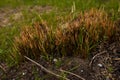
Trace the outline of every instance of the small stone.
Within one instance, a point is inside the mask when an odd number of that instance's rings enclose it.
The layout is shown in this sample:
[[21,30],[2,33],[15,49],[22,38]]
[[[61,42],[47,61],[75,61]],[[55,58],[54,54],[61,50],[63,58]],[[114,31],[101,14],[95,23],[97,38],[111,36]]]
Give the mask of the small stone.
[[81,73],[83,73],[83,70],[81,70]]
[[59,61],[57,59],[53,59],[54,63],[55,62]]
[[23,71],[22,75],[24,76],[25,74]]
[[103,65],[102,64],[98,64],[99,67],[103,67]]

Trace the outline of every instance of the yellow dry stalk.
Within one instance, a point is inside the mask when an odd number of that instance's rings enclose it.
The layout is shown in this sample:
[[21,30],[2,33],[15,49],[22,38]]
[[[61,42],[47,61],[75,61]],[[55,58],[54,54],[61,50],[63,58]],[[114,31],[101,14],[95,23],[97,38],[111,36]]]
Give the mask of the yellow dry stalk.
[[99,32],[102,32],[100,31],[102,28],[106,36],[110,36],[113,34],[109,32],[113,31],[114,27],[114,23],[109,19],[107,14],[104,10],[92,9],[89,11],[84,12],[84,14],[80,15],[81,19],[80,22],[84,24],[85,25],[83,25],[90,35],[96,38],[97,40],[98,38]]
[[[39,23],[35,23],[37,24],[33,24],[35,25],[31,27],[24,27],[21,32],[19,37],[17,37],[15,38],[14,49],[16,49],[16,52],[17,50],[20,54],[29,55],[31,56],[32,54],[35,58],[37,56],[39,52],[37,53],[35,52],[39,51],[43,51],[41,52],[46,53],[45,51],[45,47],[44,46],[45,42],[47,39],[48,29],[46,25],[40,25]],[[31,53],[28,53],[29,52]]]

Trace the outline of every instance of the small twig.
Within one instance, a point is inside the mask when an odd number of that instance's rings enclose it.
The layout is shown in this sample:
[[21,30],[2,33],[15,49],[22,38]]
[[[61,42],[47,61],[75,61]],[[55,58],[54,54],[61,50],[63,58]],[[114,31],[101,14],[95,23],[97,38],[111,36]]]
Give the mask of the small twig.
[[95,55],[92,59],[89,64],[89,66],[90,68],[93,62],[96,57],[103,54],[107,52],[108,51],[103,51]]
[[0,69],[2,69],[6,74],[6,71],[0,64]]
[[80,67],[80,63],[78,66],[76,66],[69,70],[70,71],[72,71]]
[[67,78],[65,78],[63,77],[55,73],[54,73],[51,71],[47,69],[40,64],[31,59],[26,56],[24,56],[25,58],[35,64],[48,73],[53,75],[59,78],[61,78],[65,80],[71,80]]
[[115,58],[112,60],[120,61],[120,58]]
[[73,75],[82,80],[86,80],[84,78],[78,75],[71,72],[60,69],[61,72],[69,73],[69,74]]

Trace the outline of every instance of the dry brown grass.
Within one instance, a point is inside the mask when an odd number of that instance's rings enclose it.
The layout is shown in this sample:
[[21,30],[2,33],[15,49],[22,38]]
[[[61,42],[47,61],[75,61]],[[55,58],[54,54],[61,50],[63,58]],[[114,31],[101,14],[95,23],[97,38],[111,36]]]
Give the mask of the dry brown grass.
[[81,54],[83,57],[87,57],[89,52],[90,52],[92,48],[94,48],[97,43],[101,41],[106,39],[107,40],[111,38],[111,36],[113,36],[115,32],[115,29],[114,22],[109,19],[108,15],[104,10],[92,9],[88,11],[83,12],[85,13],[80,13],[80,15],[75,19],[71,22],[67,23],[68,24],[63,25],[62,29],[58,29],[56,32],[57,36],[56,34],[57,39],[56,44],[59,45],[63,46],[61,48],[65,50],[66,50],[66,54],[71,55]]
[[107,14],[104,10],[92,9],[88,11],[83,12],[85,13],[80,13],[80,15],[72,21],[71,21],[64,25],[56,29],[55,33],[51,28],[47,27],[46,23],[36,23],[32,26],[34,27],[26,27],[23,29],[22,30],[20,34],[20,37],[16,37],[14,45],[14,49],[21,55],[25,55],[32,58],[37,58],[41,55],[66,56],[80,55],[85,58],[88,57],[90,51],[101,41],[110,39],[114,34],[115,33],[115,29],[114,22],[110,20]]
[[49,55],[47,54],[51,52],[47,52],[51,50],[50,48],[52,48],[52,41],[54,40],[51,40],[51,36],[53,39],[52,35],[53,36],[51,31],[47,26],[45,23],[36,23],[31,27],[27,27],[23,28],[20,34],[20,37],[16,37],[15,39],[14,48],[21,56],[24,55],[28,56],[32,58],[38,58],[41,54],[43,55],[47,55],[45,54]]

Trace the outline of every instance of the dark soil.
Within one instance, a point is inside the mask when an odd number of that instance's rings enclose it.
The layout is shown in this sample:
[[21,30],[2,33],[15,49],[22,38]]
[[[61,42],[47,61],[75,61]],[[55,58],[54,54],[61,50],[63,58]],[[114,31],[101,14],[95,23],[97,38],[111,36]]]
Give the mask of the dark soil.
[[[39,60],[35,61],[37,62],[49,70],[57,74],[61,74],[62,73],[58,70],[62,69],[76,74],[82,77],[86,80],[120,80],[120,44],[119,42],[115,42],[110,44],[106,43],[101,43],[96,49],[91,52],[91,54],[93,54],[90,59],[82,59],[79,57],[71,57],[57,58],[58,62],[59,60],[58,64],[53,61],[48,61],[42,58],[42,56]],[[39,80],[37,79],[42,80],[59,80],[59,79],[52,75],[46,72],[38,66],[35,64],[31,62],[26,60],[25,62],[19,64],[19,65],[8,68],[7,69],[6,65],[2,64],[1,65],[5,71],[1,69],[0,72],[0,76],[1,80]],[[66,74],[68,73],[64,74],[65,76],[71,80],[80,80],[80,79],[70,74]],[[93,57],[97,54],[101,54],[97,56],[93,59]],[[90,63],[92,59],[92,63],[90,65]],[[101,52],[106,51],[103,53]]]

